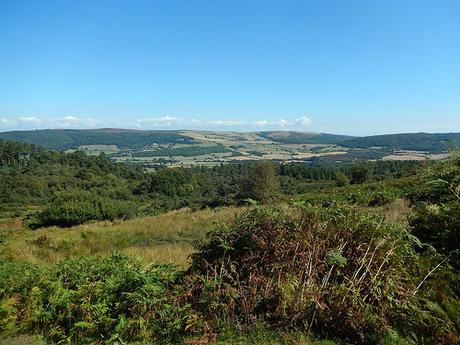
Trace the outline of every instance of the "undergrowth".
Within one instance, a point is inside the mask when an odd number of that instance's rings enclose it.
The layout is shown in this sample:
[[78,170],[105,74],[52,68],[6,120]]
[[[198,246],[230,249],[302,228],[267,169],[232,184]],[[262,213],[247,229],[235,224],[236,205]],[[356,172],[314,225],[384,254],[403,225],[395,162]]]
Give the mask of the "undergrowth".
[[5,336],[13,337],[23,334],[40,334],[50,343],[105,344],[136,342],[140,344],[185,342],[190,344],[223,343],[269,343],[270,336],[277,340],[271,343],[313,344],[312,334],[324,339],[338,339],[336,343],[374,344],[453,344],[459,341],[459,304],[455,289],[459,278],[438,252],[420,251],[421,242],[403,227],[387,222],[384,217],[365,213],[361,209],[333,203],[326,207],[302,202],[279,208],[254,207],[209,233],[206,239],[195,243],[197,251],[192,257],[192,266],[185,272],[171,265],[150,264],[116,253],[107,257],[84,257],[61,261],[48,267],[13,260],[0,262],[0,332]]

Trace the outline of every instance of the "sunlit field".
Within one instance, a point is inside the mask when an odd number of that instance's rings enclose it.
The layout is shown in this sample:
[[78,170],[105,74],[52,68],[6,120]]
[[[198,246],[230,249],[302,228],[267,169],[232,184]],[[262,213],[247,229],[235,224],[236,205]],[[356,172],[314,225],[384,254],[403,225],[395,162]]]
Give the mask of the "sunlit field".
[[6,242],[1,251],[1,256],[6,259],[11,259],[46,265],[56,263],[63,259],[88,255],[95,256],[106,256],[116,251],[142,258],[147,262],[157,261],[161,263],[171,263],[185,269],[188,265],[188,257],[193,251],[192,242],[201,238],[220,223],[227,221],[243,209],[237,208],[230,208],[208,209],[196,211],[191,211],[186,209],[159,215],[123,221],[119,220],[90,223],[70,228],[49,227],[32,231],[22,226],[20,221],[16,219],[4,219],[0,224],[0,232]]

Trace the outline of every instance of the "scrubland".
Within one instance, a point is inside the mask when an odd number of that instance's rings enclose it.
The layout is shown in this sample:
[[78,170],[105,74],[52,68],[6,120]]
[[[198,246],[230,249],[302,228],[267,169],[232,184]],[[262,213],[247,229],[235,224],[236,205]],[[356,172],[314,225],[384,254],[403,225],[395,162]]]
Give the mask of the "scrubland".
[[326,166],[278,165],[272,162],[261,162],[250,165],[192,169],[166,169],[147,173],[138,167],[113,165],[105,156],[88,157],[79,153],[61,154],[15,145],[6,145],[1,161],[0,248],[0,344],[208,344],[400,344],[459,344],[460,304],[459,300],[460,158],[454,154],[448,160],[427,164],[416,163],[356,162],[349,165]]

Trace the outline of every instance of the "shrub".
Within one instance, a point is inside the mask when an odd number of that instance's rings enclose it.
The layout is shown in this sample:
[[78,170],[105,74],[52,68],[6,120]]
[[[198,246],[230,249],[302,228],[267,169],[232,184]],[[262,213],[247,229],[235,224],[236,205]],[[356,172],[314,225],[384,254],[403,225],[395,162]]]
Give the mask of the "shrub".
[[199,252],[193,255],[193,263],[190,269],[189,285],[192,304],[208,318],[230,320],[247,329],[258,323],[265,323],[273,327],[292,327],[305,331],[313,330],[327,337],[339,337],[351,343],[382,343],[390,328],[402,333],[410,330],[409,335],[418,339],[428,338],[439,344],[449,344],[457,340],[455,324],[435,300],[428,300],[427,294],[418,283],[423,279],[427,272],[423,267],[430,267],[419,258],[413,249],[414,241],[405,230],[386,224],[382,218],[361,215],[353,209],[335,205],[325,208],[317,207],[306,204],[298,204],[296,208],[289,210],[257,208],[243,215],[230,225],[210,234],[207,240],[198,245]]
[[343,187],[349,184],[350,182],[348,178],[343,172],[339,171],[338,170],[335,174],[335,178],[336,184],[338,187]]
[[266,202],[272,198],[277,194],[279,186],[278,173],[276,164],[270,161],[259,161],[250,165],[248,173],[242,184],[242,199],[249,198],[262,202]]
[[460,270],[460,250],[459,246],[460,230],[460,202],[450,202],[452,203],[439,204],[423,203],[418,205],[415,209],[415,214],[410,223],[413,229],[413,234],[419,238],[422,242],[430,244],[440,252],[448,257],[451,264],[455,269]]
[[63,227],[68,227],[84,223],[91,220],[113,220],[119,218],[127,219],[132,217],[135,213],[135,206],[132,202],[121,200],[113,199],[84,191],[77,191],[79,192],[62,193],[55,198],[40,212],[31,216],[27,221],[28,225],[32,228],[55,225]]
[[371,176],[372,175],[371,166],[368,162],[363,161],[359,161],[361,162],[354,163],[351,169],[351,183],[354,184],[360,184],[366,182]]
[[448,258],[453,267],[458,271],[460,270],[460,163],[460,157],[453,155],[451,159],[437,163],[433,169],[428,169],[424,171],[422,176],[424,183],[421,183],[417,190],[410,195],[412,200],[415,205],[414,210],[414,215],[410,222],[414,235],[418,237],[421,241],[433,247]]

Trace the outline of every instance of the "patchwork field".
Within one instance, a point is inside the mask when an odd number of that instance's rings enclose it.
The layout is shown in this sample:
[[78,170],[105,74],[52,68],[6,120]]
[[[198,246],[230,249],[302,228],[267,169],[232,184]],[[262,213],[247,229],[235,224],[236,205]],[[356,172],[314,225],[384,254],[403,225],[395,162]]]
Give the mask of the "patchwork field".
[[372,147],[368,149],[343,147],[338,143],[298,143],[289,136],[289,132],[281,132],[275,137],[264,137],[256,133],[222,132],[218,133],[212,132],[183,131],[179,133],[193,139],[194,143],[185,144],[175,143],[152,145],[148,148],[138,149],[120,149],[114,145],[85,145],[78,147],[92,155],[102,152],[111,156],[114,160],[122,162],[131,162],[149,165],[188,166],[200,164],[210,166],[226,162],[235,162],[256,161],[262,159],[289,162],[302,162],[321,157],[326,160],[337,161],[352,160],[356,158],[395,160],[423,160],[444,158],[444,156],[433,155],[428,152],[420,151],[399,150],[394,152],[383,147]]
[[81,150],[90,155],[97,155],[102,152],[119,162],[131,162],[147,166],[185,166],[200,165],[211,166],[226,162],[241,162],[261,160],[270,160],[282,162],[302,162],[320,159],[328,161],[351,161],[356,159],[371,160],[432,160],[444,158],[447,152],[460,146],[460,133],[410,133],[360,137],[323,133],[286,131],[246,132],[224,132],[181,130],[139,130],[106,128],[90,130],[49,130],[0,132],[0,139],[22,141],[61,151],[70,151]]

